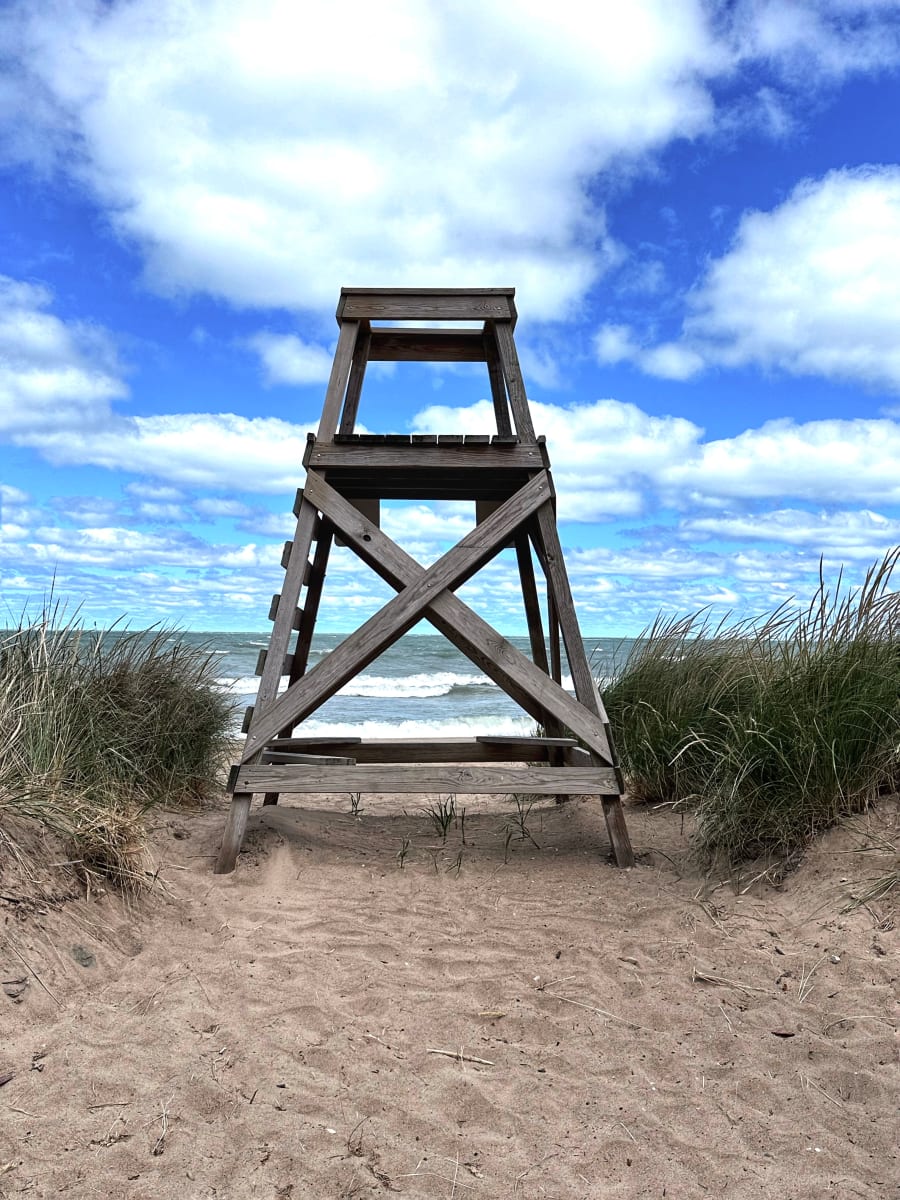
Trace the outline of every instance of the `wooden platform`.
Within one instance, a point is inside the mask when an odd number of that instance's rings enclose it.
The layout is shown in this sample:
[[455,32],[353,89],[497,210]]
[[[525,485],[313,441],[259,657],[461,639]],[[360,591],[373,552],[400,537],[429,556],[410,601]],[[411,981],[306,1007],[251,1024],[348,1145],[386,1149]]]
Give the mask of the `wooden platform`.
[[[276,803],[280,795],[331,792],[591,794],[599,796],[613,852],[620,866],[632,865],[633,857],[621,803],[622,782],[612,751],[604,709],[585,655],[555,522],[555,497],[546,443],[534,433],[513,338],[516,315],[513,289],[344,289],[338,307],[339,339],[317,435],[310,434],[304,458],[307,476],[294,508],[298,524],[284,554],[285,580],[269,611],[273,626],[269,649],[260,659],[260,691],[245,720],[246,744],[229,780],[233,798],[216,871],[233,870],[254,793],[263,793],[265,803]],[[464,653],[546,731],[545,737],[450,739],[412,741],[304,738],[292,736],[303,721],[423,618]],[[354,431],[368,361],[485,362],[496,423],[496,434],[359,434]],[[310,669],[308,659],[323,594],[330,548],[338,538],[398,594]],[[477,526],[426,569],[379,529],[379,502],[392,499],[468,500],[477,503]],[[510,544],[515,550],[532,656],[525,656],[455,595],[457,589]],[[459,329],[377,326],[375,321],[480,321],[479,326]],[[574,698],[560,685],[563,644],[574,685]],[[548,627],[544,632],[535,561],[546,588]]]

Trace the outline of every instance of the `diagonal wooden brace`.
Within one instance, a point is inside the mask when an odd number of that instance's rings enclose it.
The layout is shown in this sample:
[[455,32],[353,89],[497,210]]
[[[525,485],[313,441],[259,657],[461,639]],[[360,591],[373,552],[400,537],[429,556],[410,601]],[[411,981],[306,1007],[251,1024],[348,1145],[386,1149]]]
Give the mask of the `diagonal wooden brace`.
[[[466,535],[456,546],[426,569],[411,560],[416,570],[409,572],[400,592],[310,671],[269,704],[262,713],[254,714],[241,761],[245,763],[286,726],[302,721],[422,618],[433,599],[465,582],[504,546],[512,533],[552,496],[552,486],[547,471],[541,471],[505,502],[491,516]],[[309,473],[304,490],[304,502],[318,508],[344,534],[348,506],[358,519],[361,515],[314,472]],[[365,546],[378,533],[378,541],[396,550],[394,543],[368,522],[359,540]],[[360,553],[354,540],[346,540]]]

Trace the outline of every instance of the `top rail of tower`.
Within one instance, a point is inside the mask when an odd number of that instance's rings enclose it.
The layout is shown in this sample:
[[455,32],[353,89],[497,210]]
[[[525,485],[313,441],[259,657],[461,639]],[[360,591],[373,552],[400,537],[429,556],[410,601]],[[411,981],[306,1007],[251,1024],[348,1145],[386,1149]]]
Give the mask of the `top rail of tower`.
[[511,329],[515,327],[517,312],[514,300],[515,288],[440,289],[382,288],[360,288],[342,287],[336,314],[338,325],[347,320],[486,321],[491,320],[509,322]]

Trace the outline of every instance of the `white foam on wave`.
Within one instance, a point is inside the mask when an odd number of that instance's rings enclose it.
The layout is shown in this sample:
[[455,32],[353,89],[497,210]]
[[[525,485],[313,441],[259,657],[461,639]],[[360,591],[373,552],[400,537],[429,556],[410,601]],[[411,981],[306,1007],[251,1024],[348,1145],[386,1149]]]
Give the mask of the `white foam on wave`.
[[398,698],[414,698],[435,697],[448,694],[454,688],[494,686],[491,680],[485,675],[472,675],[449,672],[435,672],[393,677],[370,675],[364,674],[351,681],[339,690],[343,696]]
[[533,733],[535,722],[525,714],[517,716],[458,717],[435,721],[390,721],[334,722],[308,720],[296,729],[295,736],[318,737],[401,738],[407,739],[436,737],[473,737],[477,735],[506,736],[526,736]]
[[220,677],[214,680],[215,684],[236,695],[256,695],[259,685],[259,678],[254,675],[236,678],[232,677]]
[[[435,672],[396,677],[378,676],[364,674],[348,682],[337,694],[349,697],[398,699],[438,697],[449,694],[454,688],[479,687],[495,687],[487,676],[447,672]],[[223,677],[216,680],[217,684],[237,695],[255,695],[260,682],[256,675],[236,678]],[[287,682],[282,681],[282,690]]]

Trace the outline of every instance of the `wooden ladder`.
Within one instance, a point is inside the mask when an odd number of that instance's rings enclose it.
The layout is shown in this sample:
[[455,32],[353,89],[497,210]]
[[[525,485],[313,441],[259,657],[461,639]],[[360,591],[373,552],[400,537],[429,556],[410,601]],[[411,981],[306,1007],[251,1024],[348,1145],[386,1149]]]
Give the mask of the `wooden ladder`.
[[[339,338],[317,435],[310,434],[304,460],[306,481],[295,502],[296,530],[284,553],[285,580],[270,609],[271,640],[258,665],[260,682],[255,705],[246,711],[244,752],[228,778],[232,800],[215,872],[233,871],[255,792],[271,805],[283,793],[351,792],[599,795],[616,863],[627,868],[634,860],[621,802],[623,783],[614,757],[605,710],[584,649],[556,525],[554,491],[545,439],[535,436],[513,336],[516,319],[513,289],[342,289],[337,312]],[[540,724],[547,736],[420,740],[293,737],[294,729],[420,620],[425,618]],[[367,435],[354,432],[366,367],[370,361],[486,362],[497,434]],[[398,593],[311,669],[307,669],[332,544],[337,537]],[[377,518],[381,499],[475,500],[477,526],[431,566],[425,569],[380,530]],[[455,595],[455,590],[510,543],[515,547],[531,649],[528,659]],[[532,547],[546,585],[548,628],[545,640]],[[376,321],[468,322],[465,327],[397,327]],[[565,650],[576,696],[561,687],[561,642]]]

